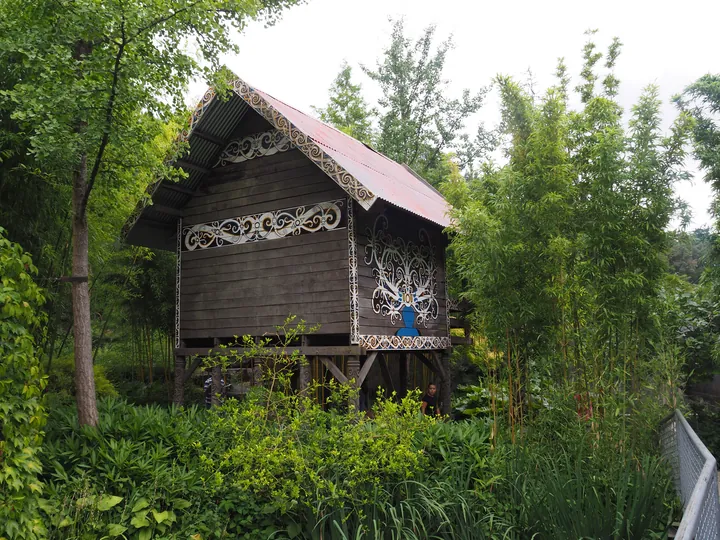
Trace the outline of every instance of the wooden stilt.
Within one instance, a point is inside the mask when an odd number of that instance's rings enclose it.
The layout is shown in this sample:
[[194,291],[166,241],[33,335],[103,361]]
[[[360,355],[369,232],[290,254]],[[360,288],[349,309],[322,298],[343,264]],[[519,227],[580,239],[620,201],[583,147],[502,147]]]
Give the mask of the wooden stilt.
[[310,385],[311,377],[311,366],[312,358],[306,358],[305,361],[300,364],[299,369],[298,389],[300,393],[305,393]]
[[212,368],[211,372],[212,376],[211,403],[212,407],[216,407],[220,405],[220,401],[219,396],[222,391],[222,375],[221,368],[218,364]]
[[396,391],[386,359],[384,352],[379,361],[382,376],[387,390],[391,392],[395,392]]
[[184,403],[184,394],[185,372],[185,357],[177,355],[175,357],[174,376],[174,380],[173,403],[178,406],[182,406]]
[[349,356],[347,359],[347,378],[355,391],[349,401],[349,405],[353,406],[357,412],[360,410],[359,395],[359,385],[358,383],[360,379],[360,360],[359,356]]
[[410,385],[409,379],[410,369],[410,361],[411,357],[410,353],[402,353],[399,364],[399,389],[400,397],[403,398],[407,396]]
[[440,401],[442,414],[449,415],[451,411],[451,383],[449,361],[450,356],[448,351],[434,351],[433,354],[435,362],[437,366],[440,377],[440,383],[439,387],[440,393],[439,401]]

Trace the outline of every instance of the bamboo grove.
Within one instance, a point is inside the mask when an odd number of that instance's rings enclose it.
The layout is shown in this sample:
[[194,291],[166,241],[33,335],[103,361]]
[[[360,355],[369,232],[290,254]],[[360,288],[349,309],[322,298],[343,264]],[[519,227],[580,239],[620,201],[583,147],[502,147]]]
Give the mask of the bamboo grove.
[[[662,135],[658,88],[649,85],[627,116],[617,101],[618,81],[612,72],[621,47],[615,39],[604,56],[590,40],[583,50],[584,64],[579,85],[571,90],[567,70],[560,60],[556,84],[537,99],[517,81],[501,76],[494,81],[500,91],[507,166],[488,166],[468,183],[456,176],[442,186],[457,208],[452,254],[455,264],[456,290],[476,307],[475,331],[486,337],[479,353],[489,385],[505,397],[507,419],[514,438],[519,425],[533,413],[538,400],[567,402],[572,410],[596,423],[607,422],[625,432],[628,417],[641,397],[652,393],[671,406],[681,364],[665,317],[668,280],[666,253],[671,239],[667,228],[680,203],[673,196],[673,184],[685,175],[683,163],[692,121],[684,112],[677,117],[667,137]],[[657,420],[653,415],[641,415],[640,422],[651,422]]]

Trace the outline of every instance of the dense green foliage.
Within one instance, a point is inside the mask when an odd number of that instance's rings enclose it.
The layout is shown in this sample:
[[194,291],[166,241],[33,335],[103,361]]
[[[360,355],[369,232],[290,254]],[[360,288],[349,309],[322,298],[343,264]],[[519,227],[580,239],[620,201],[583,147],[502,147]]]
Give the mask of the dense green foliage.
[[43,321],[42,314],[39,310],[44,302],[43,293],[33,280],[36,270],[29,255],[18,245],[7,240],[4,229],[0,228],[0,537],[30,539],[41,538],[45,529],[38,511],[42,486],[38,478],[41,468],[38,454],[42,441],[46,416],[42,401],[42,392],[46,381],[42,374],[33,333]]
[[320,119],[336,127],[345,133],[361,141],[369,144],[373,142],[373,134],[371,122],[372,114],[364,100],[361,94],[361,85],[352,83],[352,68],[345,61],[330,90],[329,102],[326,108],[314,108]]
[[466,424],[436,424],[434,420],[418,415],[415,400],[382,403],[375,422],[342,410],[323,411],[312,401],[294,396],[273,396],[259,390],[246,403],[231,402],[212,412],[190,408],[183,411],[153,406],[138,408],[119,401],[101,401],[101,423],[95,431],[80,427],[71,406],[52,411],[43,457],[49,504],[45,505],[52,538],[81,538],[124,534],[144,538],[151,530],[170,538],[186,538],[198,533],[203,538],[266,538],[272,534],[304,538],[348,538],[362,531],[370,538],[389,538],[392,527],[396,538],[425,538],[437,533],[439,538],[483,538],[493,525],[485,516],[492,505],[493,471],[500,466],[499,455],[491,453],[488,428],[480,421]]
[[[166,158],[184,150],[173,145],[187,79],[200,72],[223,92],[228,73],[217,65],[220,54],[234,48],[232,30],[251,18],[273,17],[296,1],[77,2],[62,11],[53,3],[11,1],[0,6],[0,223],[30,254],[0,235],[0,538],[300,538],[313,539],[660,538],[677,511],[664,462],[658,458],[655,429],[670,409],[683,405],[682,388],[687,377],[704,378],[718,370],[720,319],[715,231],[671,232],[668,224],[683,204],[673,196],[674,182],[685,177],[685,149],[694,134],[696,155],[717,191],[720,147],[715,115],[720,109],[717,77],[703,77],[678,100],[682,110],[667,135],[662,133],[658,90],[650,85],[626,117],[617,99],[619,81],[613,76],[621,45],[614,40],[604,56],[588,41],[575,99],[562,61],[556,84],[540,95],[508,77],[498,76],[493,83],[500,96],[504,163],[488,161],[496,136],[481,127],[472,138],[465,132],[488,90],[466,91],[454,100],[442,75],[452,42],[436,43],[432,26],[416,40],[407,37],[402,21],[394,22],[391,39],[374,69],[362,68],[384,96],[376,106],[366,104],[345,63],[319,117],[420,173],[441,190],[455,207],[448,258],[450,290],[469,302],[468,346],[455,351],[455,371],[465,379],[454,404],[463,422],[420,416],[416,394],[379,400],[370,418],[352,408],[352,389],[330,384],[330,400],[321,407],[305,392],[292,391],[292,376],[303,358],[270,354],[248,336],[246,355],[264,359],[263,382],[243,398],[209,410],[167,407],[172,380],[174,255],[118,245],[118,232],[148,183],[180,174],[166,165]],[[88,219],[94,393],[101,399],[98,427],[83,426],[72,403],[76,389],[68,286],[56,278],[71,273],[72,183],[81,173],[88,176],[82,197]],[[697,408],[698,431],[716,448],[716,411]],[[229,352],[206,361],[203,368],[222,371],[245,359]],[[187,40],[199,47],[197,56],[182,46]],[[51,410],[46,433],[44,404]]]
[[[512,79],[498,78],[509,161],[505,167],[490,169],[470,183],[453,182],[445,191],[461,204],[456,205],[457,233],[452,244],[464,295],[475,304],[479,330],[487,337],[490,362],[507,361],[505,378],[510,389],[507,412],[511,427],[522,423],[534,401],[536,389],[546,396],[548,384],[580,399],[595,423],[619,423],[624,431],[627,412],[639,412],[650,400],[638,400],[645,388],[652,387],[660,399],[652,408],[676,405],[672,393],[681,361],[667,332],[666,305],[661,294],[666,284],[665,253],[670,244],[666,228],[676,206],[671,192],[674,181],[684,175],[681,167],[689,123],[684,115],[678,118],[669,137],[661,136],[657,90],[650,86],[633,109],[626,133],[620,107],[614,100],[617,84],[612,72],[620,47],[614,41],[607,54],[606,72],[600,92],[595,91],[595,65],[601,57],[590,41],[585,49],[585,68],[578,88],[583,106],[578,112],[568,109],[568,78],[561,63],[558,84],[537,101]],[[638,431],[632,437],[647,438],[647,431]]]
[[90,301],[90,205],[96,186],[113,195],[92,203],[103,212],[113,213],[115,199],[137,202],[145,186],[159,178],[177,176],[155,142],[164,135],[167,123],[184,107],[183,101],[188,82],[197,75],[212,81],[221,93],[227,89],[228,71],[220,69],[219,56],[224,53],[237,50],[232,31],[241,29],[247,20],[262,18],[270,22],[284,9],[298,0],[211,0],[180,2],[77,1],[68,6],[45,0],[22,2],[9,0],[0,5],[0,72],[7,76],[0,81],[0,115],[6,121],[0,141],[8,146],[2,158],[17,158],[34,173],[19,175],[59,186],[55,193],[48,189],[53,207],[63,195],[70,198],[72,235],[58,235],[51,246],[72,242],[71,268],[76,281],[72,281],[72,331],[74,338],[76,393],[81,423],[94,425],[98,422],[93,381],[92,307]]

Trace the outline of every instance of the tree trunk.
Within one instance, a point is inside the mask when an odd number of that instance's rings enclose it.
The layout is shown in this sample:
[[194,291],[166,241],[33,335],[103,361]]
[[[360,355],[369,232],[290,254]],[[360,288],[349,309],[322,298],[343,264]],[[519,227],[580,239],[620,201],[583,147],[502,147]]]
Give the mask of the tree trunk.
[[73,176],[73,247],[72,276],[77,279],[72,281],[72,302],[74,326],[75,374],[76,398],[80,425],[97,426],[98,416],[92,358],[92,342],[90,308],[90,298],[88,277],[89,273],[89,235],[86,211],[84,207],[84,197],[87,186],[87,156],[83,154],[80,164]]

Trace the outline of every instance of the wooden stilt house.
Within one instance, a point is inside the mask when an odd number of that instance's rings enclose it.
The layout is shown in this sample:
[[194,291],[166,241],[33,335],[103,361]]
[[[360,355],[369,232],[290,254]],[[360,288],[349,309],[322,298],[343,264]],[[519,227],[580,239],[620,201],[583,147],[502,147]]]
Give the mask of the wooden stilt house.
[[393,161],[360,142],[238,79],[232,83],[230,99],[220,100],[211,88],[199,103],[180,138],[189,143],[189,152],[174,164],[188,173],[178,184],[159,180],[125,226],[125,238],[132,244],[177,251],[176,303],[176,374],[182,382],[186,357],[213,354],[211,349],[242,335],[260,336],[273,332],[291,314],[321,328],[303,339],[298,348],[311,360],[311,371],[300,374],[300,385],[306,384],[310,376],[331,373],[340,380],[353,379],[358,384],[376,379],[375,384],[401,392],[434,378],[448,397],[450,385],[447,361],[450,342],[444,255],[447,242],[442,230],[449,224],[449,205],[435,189],[407,167]]

